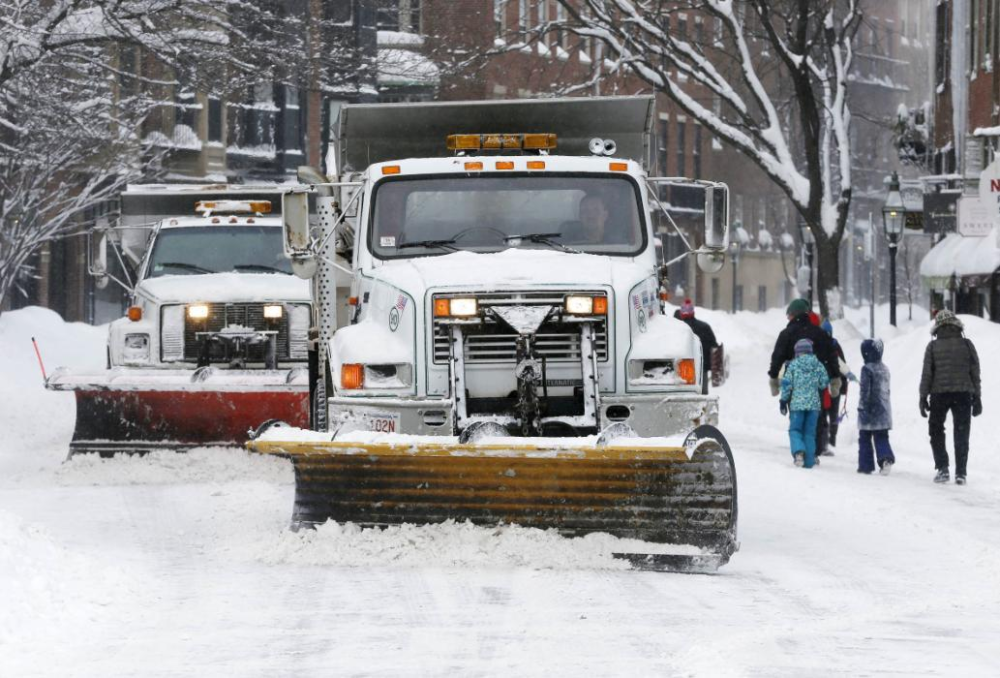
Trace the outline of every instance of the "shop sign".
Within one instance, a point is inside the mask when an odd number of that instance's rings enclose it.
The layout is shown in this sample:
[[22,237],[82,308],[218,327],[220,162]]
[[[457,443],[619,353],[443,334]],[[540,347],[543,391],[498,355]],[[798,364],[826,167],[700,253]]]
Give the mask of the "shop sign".
[[983,237],[988,235],[992,232],[997,216],[996,210],[975,196],[963,196],[958,202],[958,232],[962,235],[968,237]]

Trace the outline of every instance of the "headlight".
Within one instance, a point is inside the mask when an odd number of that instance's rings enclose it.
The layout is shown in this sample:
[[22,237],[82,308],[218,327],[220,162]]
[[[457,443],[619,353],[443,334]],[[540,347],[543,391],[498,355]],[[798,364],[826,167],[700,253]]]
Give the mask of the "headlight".
[[438,298],[434,300],[434,317],[473,317],[477,315],[478,311],[478,304],[475,298]]
[[696,383],[696,376],[695,361],[691,359],[651,359],[647,360],[630,360],[628,368],[629,381],[632,386],[663,386],[690,385]]
[[362,364],[352,363],[341,365],[341,388],[347,390],[374,389],[396,389],[409,388],[412,384],[412,364],[407,363],[389,364]]
[[123,356],[126,362],[147,362],[149,358],[149,334],[127,334],[124,338],[124,345]]
[[208,318],[209,312],[209,307],[205,304],[194,304],[187,307],[187,313],[189,318],[194,319],[204,319]]
[[283,316],[283,306],[276,304],[274,305],[265,305],[263,308],[263,316],[267,319],[281,319]]
[[564,309],[567,314],[574,315],[606,315],[608,310],[607,300],[607,296],[574,295],[565,297]]

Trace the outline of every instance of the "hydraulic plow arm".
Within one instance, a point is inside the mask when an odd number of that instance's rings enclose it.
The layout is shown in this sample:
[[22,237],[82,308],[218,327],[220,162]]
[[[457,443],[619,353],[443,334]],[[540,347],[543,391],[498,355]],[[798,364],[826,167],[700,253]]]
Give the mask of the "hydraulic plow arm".
[[[296,485],[293,526],[316,524],[331,520],[371,526],[436,523],[451,519],[489,526],[506,523],[545,529],[553,528],[572,537],[597,532],[658,544],[691,545],[703,550],[701,556],[682,558],[690,567],[713,569],[726,562],[736,548],[736,478],[731,454],[724,439],[713,427],[700,427],[682,447],[614,443],[607,446],[575,446],[562,440],[520,439],[510,443],[374,443],[256,440],[247,444],[253,452],[288,457],[294,464]],[[620,554],[642,568],[679,569],[677,556],[659,556],[653,552]]]

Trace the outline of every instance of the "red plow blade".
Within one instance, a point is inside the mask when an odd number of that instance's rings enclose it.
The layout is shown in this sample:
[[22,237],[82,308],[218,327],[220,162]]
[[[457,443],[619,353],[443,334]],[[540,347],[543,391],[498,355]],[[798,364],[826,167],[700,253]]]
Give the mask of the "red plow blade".
[[137,453],[157,449],[185,449],[204,446],[241,446],[249,439],[248,432],[273,417],[303,428],[309,425],[308,375],[305,369],[273,370],[128,370],[120,369],[87,373],[58,371],[49,378],[46,385],[50,390],[71,390],[75,392],[77,408],[76,423],[69,454],[89,452],[107,456],[119,452]]

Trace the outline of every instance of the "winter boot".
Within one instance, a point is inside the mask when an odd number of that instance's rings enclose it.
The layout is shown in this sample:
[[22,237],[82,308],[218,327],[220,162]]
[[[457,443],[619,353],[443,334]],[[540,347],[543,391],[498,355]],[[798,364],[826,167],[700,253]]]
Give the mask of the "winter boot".
[[958,485],[966,485],[966,477],[963,475],[956,475],[955,482]]
[[892,469],[893,465],[893,461],[887,461],[882,464],[879,473],[882,475],[889,475]]
[[798,467],[803,467],[805,463],[805,452],[797,452],[793,455],[794,457],[794,465]]
[[934,479],[934,483],[947,483],[950,479],[950,474],[948,468],[939,469]]

